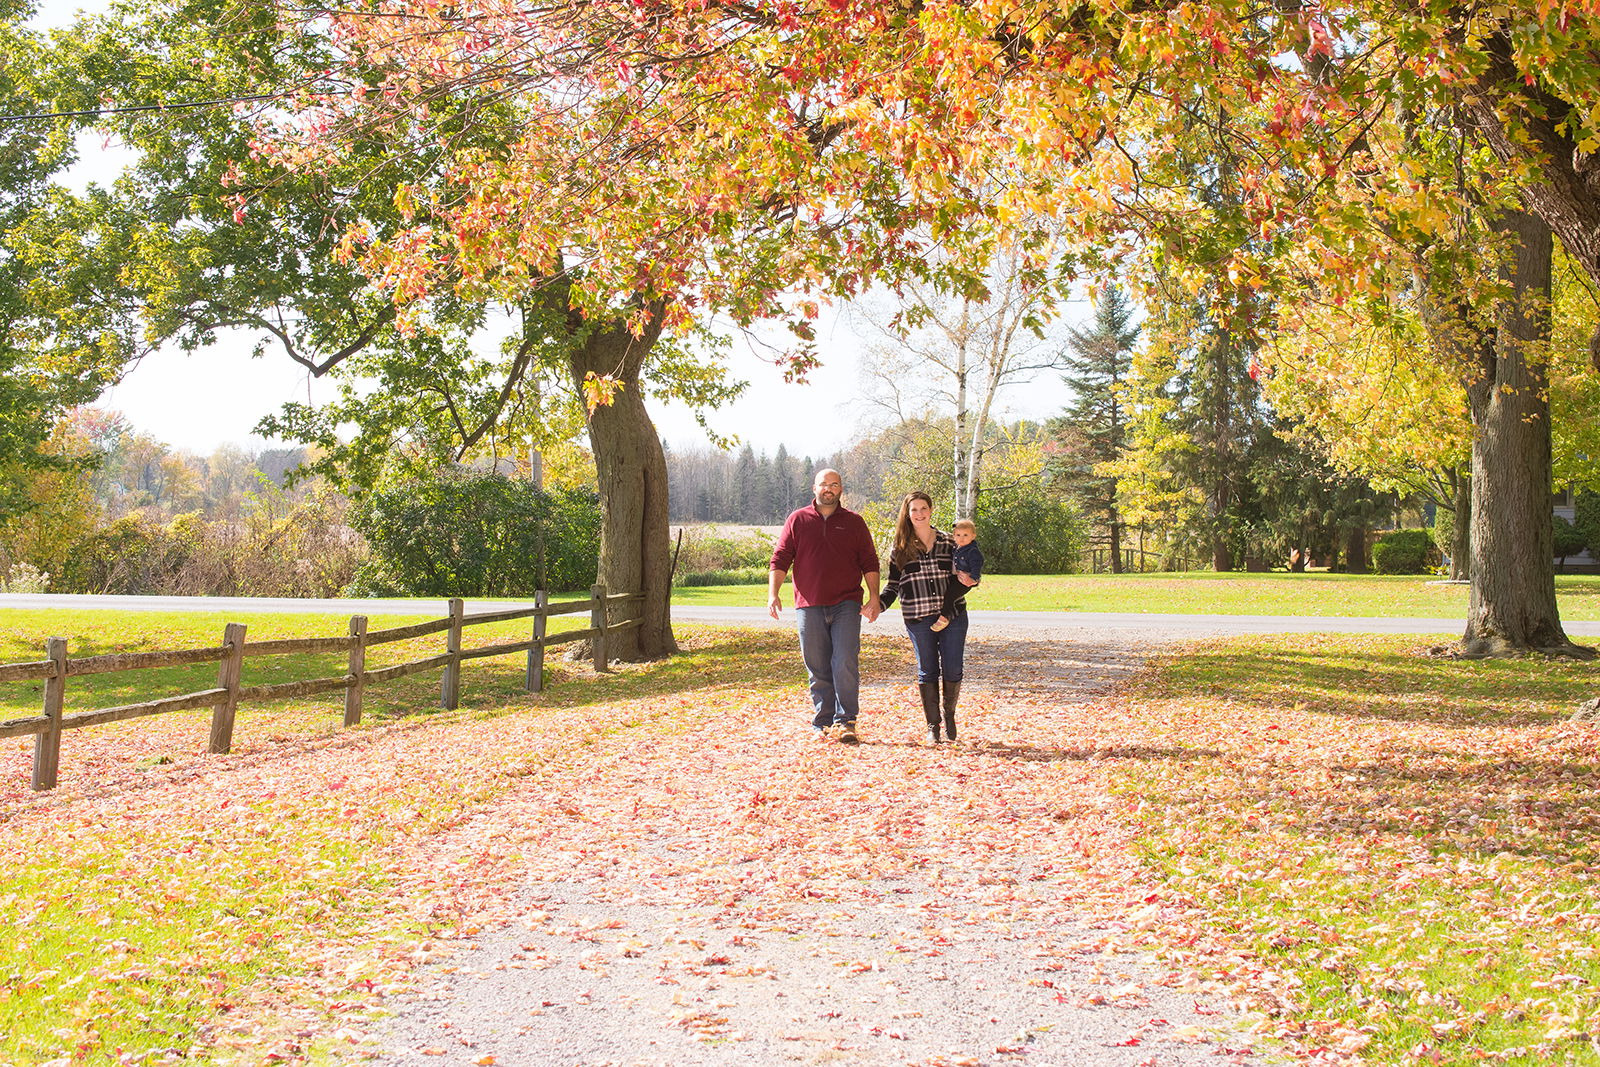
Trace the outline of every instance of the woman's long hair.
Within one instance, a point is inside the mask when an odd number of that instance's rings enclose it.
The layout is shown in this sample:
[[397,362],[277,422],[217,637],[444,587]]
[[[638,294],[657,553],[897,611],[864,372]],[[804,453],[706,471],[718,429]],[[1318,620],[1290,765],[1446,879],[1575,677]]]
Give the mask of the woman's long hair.
[[931,498],[926,492],[914,491],[904,496],[896,523],[891,562],[903,568],[923,552],[923,547],[915,532],[909,513],[909,509],[912,503],[919,500],[927,503],[931,511],[933,505]]

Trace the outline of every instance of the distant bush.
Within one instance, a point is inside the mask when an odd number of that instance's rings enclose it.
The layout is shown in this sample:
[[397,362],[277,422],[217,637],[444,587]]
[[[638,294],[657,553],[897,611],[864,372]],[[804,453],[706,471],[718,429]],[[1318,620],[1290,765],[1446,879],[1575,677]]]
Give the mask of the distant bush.
[[768,581],[769,567],[764,566],[679,573],[674,584],[680,586],[710,586],[764,584]]
[[51,582],[51,575],[30,563],[24,561],[12,564],[5,572],[0,573],[0,592],[20,594],[48,593]]
[[1553,555],[1564,564],[1566,558],[1583,552],[1588,542],[1584,531],[1560,515],[1552,515],[1553,540],[1552,541]]
[[182,513],[164,525],[147,515],[134,512],[91,532],[73,544],[58,584],[60,591],[144,595],[327,597],[339,594],[367,552],[364,542],[344,521],[345,500],[332,492],[318,492],[299,502],[291,502],[277,489],[251,497],[253,509],[236,521],[209,521],[197,512]]
[[1078,509],[1069,502],[1042,494],[1035,485],[1012,489],[984,491],[979,498],[976,520],[978,531],[977,542],[984,554],[986,573],[1021,574],[1063,574],[1077,571],[1087,542],[1087,525]]
[[1584,546],[1594,558],[1600,559],[1600,493],[1583,491],[1576,494],[1574,526],[1584,540]]
[[160,523],[135,513],[120,518],[87,534],[76,542],[68,556],[57,587],[62,591],[108,594],[158,594],[166,591],[167,580],[183,560],[183,549]]
[[530,596],[541,587],[554,591],[588,589],[597,575],[601,513],[598,497],[590,489],[545,491],[497,473],[447,469],[429,477],[375,489],[356,509],[352,522],[369,543],[371,554],[347,587],[347,596]]
[[1426,529],[1406,529],[1393,531],[1380,537],[1372,549],[1374,571],[1378,574],[1416,574],[1429,573],[1432,566],[1438,562],[1438,551],[1434,544],[1430,531]]
[[[708,524],[683,527],[683,541],[678,549],[676,574],[742,570],[750,568],[761,569],[763,582],[775,539],[764,531],[748,527]],[[677,584],[719,584],[715,583],[691,583],[681,580]]]
[[1442,555],[1447,555],[1452,551],[1455,526],[1455,512],[1440,507],[1435,513],[1435,524],[1430,530],[1430,535],[1434,545]]

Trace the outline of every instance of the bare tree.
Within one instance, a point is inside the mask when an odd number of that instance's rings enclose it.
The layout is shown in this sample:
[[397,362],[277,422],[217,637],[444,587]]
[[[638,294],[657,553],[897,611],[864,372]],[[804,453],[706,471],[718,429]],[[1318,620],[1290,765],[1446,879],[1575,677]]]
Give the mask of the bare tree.
[[1032,380],[1039,372],[1061,368],[1063,343],[1045,331],[1061,296],[1055,287],[1041,283],[1037,257],[1004,250],[992,261],[985,295],[952,295],[931,286],[905,285],[902,305],[891,311],[865,304],[855,305],[855,315],[882,338],[863,352],[862,376],[870,384],[866,402],[881,409],[895,425],[909,424],[932,410],[953,411],[955,425],[951,464],[956,515],[971,515],[982,486],[982,466],[997,399],[1003,389]]

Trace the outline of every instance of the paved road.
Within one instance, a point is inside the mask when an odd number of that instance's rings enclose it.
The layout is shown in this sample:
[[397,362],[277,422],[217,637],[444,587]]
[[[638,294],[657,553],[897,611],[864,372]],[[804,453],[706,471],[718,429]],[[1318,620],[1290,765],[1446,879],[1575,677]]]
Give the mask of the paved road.
[[[1067,631],[1079,634],[1160,633],[1179,638],[1248,634],[1337,632],[1342,633],[1457,634],[1464,630],[1463,619],[1136,613],[1037,612],[976,610],[971,612],[973,634],[993,629]],[[70,594],[0,594],[0,610],[55,608],[212,612],[225,614],[255,612],[361,614],[445,614],[446,602],[438,599],[331,599],[117,596]],[[775,624],[761,607],[677,606],[672,615],[678,622],[752,626],[793,625],[791,611]],[[469,614],[531,605],[530,601],[473,600],[467,605]],[[1600,637],[1600,622],[1570,621],[1563,624],[1570,637]],[[867,631],[898,632],[901,624],[897,611],[890,611]]]

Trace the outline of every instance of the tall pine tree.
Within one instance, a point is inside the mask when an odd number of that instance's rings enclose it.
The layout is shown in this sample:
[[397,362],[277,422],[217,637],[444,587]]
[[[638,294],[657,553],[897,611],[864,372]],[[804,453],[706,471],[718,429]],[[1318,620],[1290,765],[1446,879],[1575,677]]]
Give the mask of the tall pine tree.
[[1064,414],[1051,422],[1054,478],[1076,498],[1083,512],[1103,524],[1113,572],[1122,571],[1122,534],[1125,525],[1118,500],[1116,477],[1103,467],[1115,461],[1127,445],[1127,420],[1118,391],[1128,375],[1132,353],[1141,331],[1133,323],[1133,307],[1121,289],[1113,282],[1100,293],[1095,305],[1095,325],[1090,331],[1070,330],[1066,354],[1062,357],[1063,378],[1075,393]]

